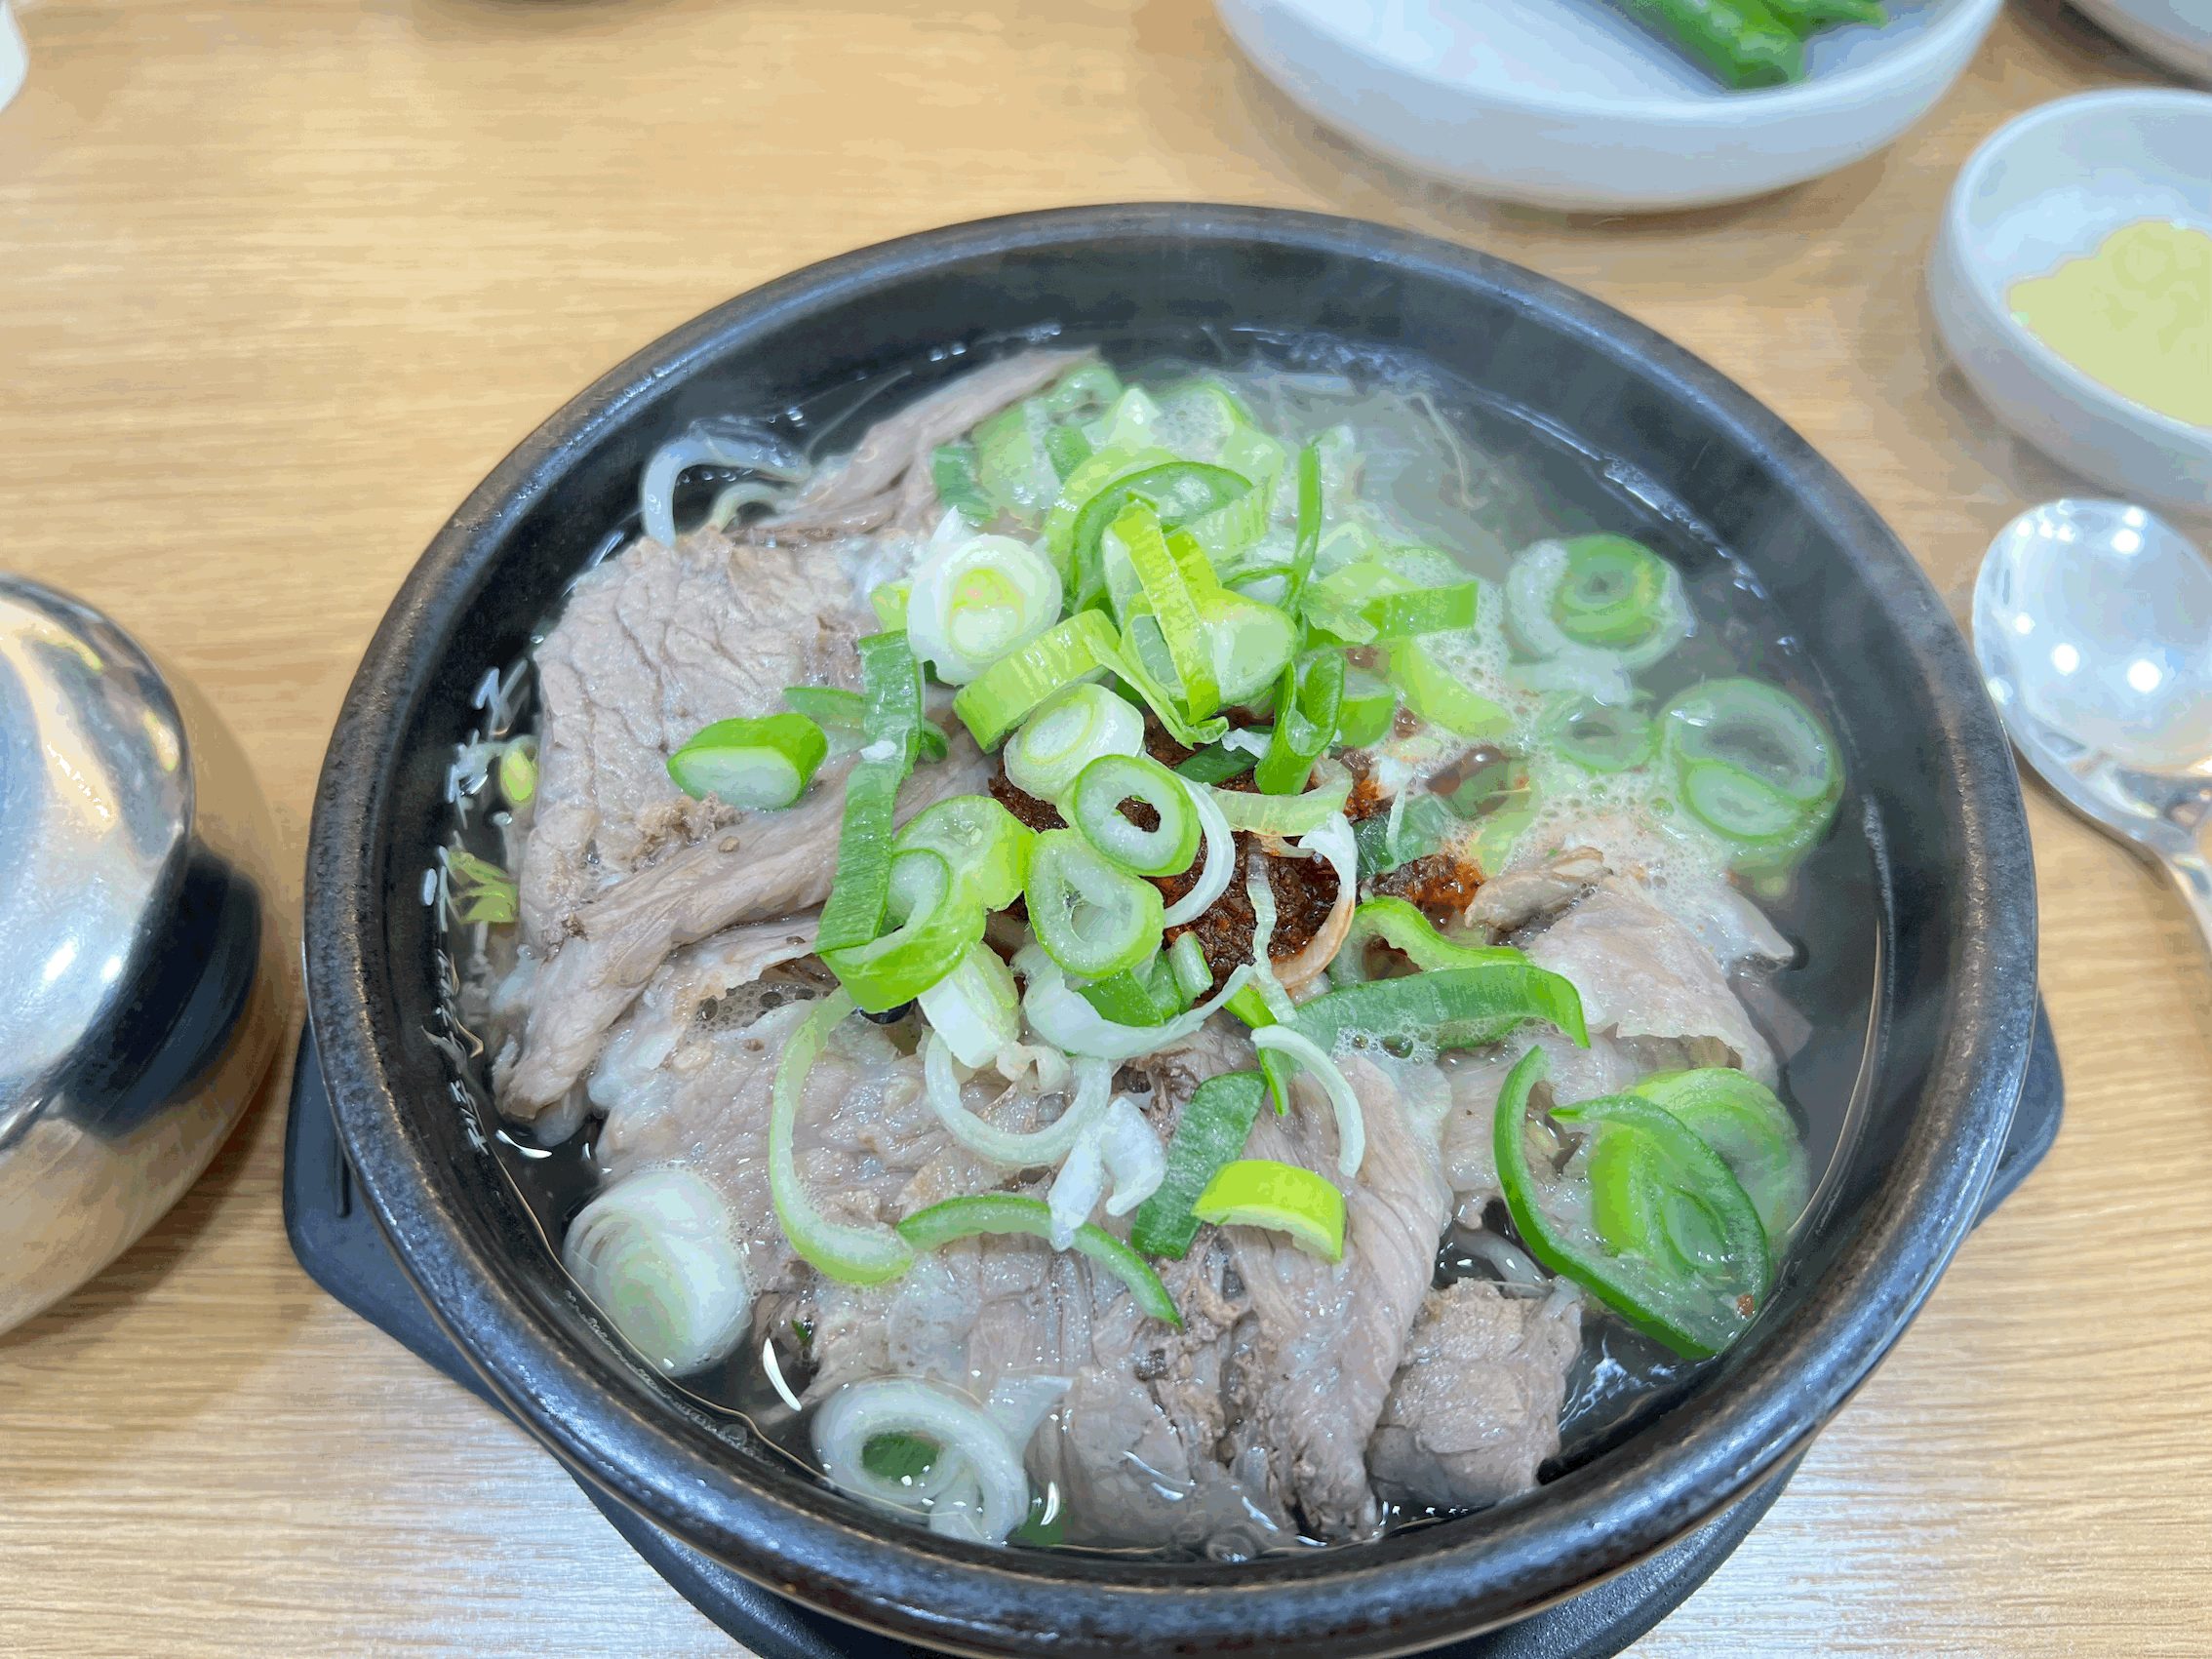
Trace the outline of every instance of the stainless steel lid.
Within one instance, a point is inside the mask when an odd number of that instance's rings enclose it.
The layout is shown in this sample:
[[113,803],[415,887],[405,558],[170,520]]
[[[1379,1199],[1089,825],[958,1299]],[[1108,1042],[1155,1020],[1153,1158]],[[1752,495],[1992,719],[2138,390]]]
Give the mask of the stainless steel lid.
[[190,851],[194,811],[193,761],[177,701],[149,658],[111,622],[73,600],[22,579],[0,574],[0,1139],[59,1088],[70,1063],[103,1023],[160,940]]

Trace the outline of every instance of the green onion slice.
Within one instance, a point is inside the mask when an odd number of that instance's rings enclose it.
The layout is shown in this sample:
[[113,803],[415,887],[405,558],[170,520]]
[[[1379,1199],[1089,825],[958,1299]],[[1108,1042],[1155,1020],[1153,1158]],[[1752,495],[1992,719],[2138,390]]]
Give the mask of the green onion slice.
[[1249,1225],[1285,1234],[1297,1248],[1332,1264],[1342,1258],[1347,1212],[1342,1191],[1318,1173],[1272,1160],[1240,1160],[1225,1165],[1215,1174],[1191,1209],[1196,1220],[1223,1225]]
[[1399,642],[1391,650],[1390,673],[1407,707],[1423,720],[1469,740],[1495,740],[1511,735],[1514,724],[1512,716],[1497,703],[1472,691],[1442,661],[1425,639],[1415,638]]
[[1419,586],[1380,561],[1364,560],[1344,567],[1315,585],[1343,607],[1355,611],[1370,631],[1367,638],[1389,640],[1474,627],[1478,614],[1479,584],[1472,579],[1436,586]]
[[1285,665],[1277,691],[1277,719],[1267,752],[1254,770],[1255,782],[1263,795],[1287,796],[1305,788],[1315,762],[1327,751],[1337,732],[1346,677],[1346,661],[1340,651],[1326,649],[1309,657],[1303,665]]
[[990,752],[1053,691],[1110,669],[1119,670],[1121,643],[1110,621],[1096,612],[1079,612],[1001,659],[957,693],[953,707],[981,747]]
[[1240,791],[1214,790],[1212,798],[1231,829],[1283,837],[1305,835],[1319,829],[1332,813],[1342,810],[1349,798],[1353,781],[1347,770],[1325,759],[1314,770],[1324,778],[1311,790],[1299,795],[1262,795]]
[[1198,598],[1185,566],[1169,552],[1158,515],[1142,503],[1129,506],[1112,525],[1112,533],[1124,548],[1157,618],[1168,650],[1190,719],[1203,719],[1214,712],[1221,700],[1205,621],[1200,612]]
[[496,865],[457,847],[447,848],[443,855],[451,879],[457,887],[456,906],[460,920],[468,924],[511,925],[519,916],[519,890],[516,879]]
[[1215,742],[1193,753],[1174,769],[1178,774],[1196,783],[1208,785],[1223,783],[1254,769],[1255,757],[1242,748],[1230,748],[1225,742]]
[[[1187,870],[1201,848],[1201,824],[1185,782],[1147,756],[1107,755],[1088,763],[1078,778],[1068,806],[1071,824],[1101,854],[1128,872],[1149,878],[1175,875]],[[1159,819],[1156,828],[1145,831],[1122,814],[1122,803],[1132,798],[1152,808]]]
[[799,1022],[786,1044],[772,1086],[769,1148],[770,1195],[777,1220],[795,1250],[826,1276],[847,1284],[869,1284],[895,1279],[907,1270],[915,1254],[908,1243],[891,1230],[832,1222],[818,1213],[808,1197],[797,1170],[793,1148],[798,1108],[805,1080],[821,1052],[833,1028],[853,1010],[852,999],[839,991],[817,1002]]
[[1389,733],[1397,708],[1397,692],[1388,683],[1363,670],[1348,667],[1341,695],[1336,742],[1347,748],[1363,748],[1379,741]]
[[857,642],[863,689],[863,731],[867,740],[848,778],[834,884],[823,910],[816,943],[821,952],[872,942],[879,930],[888,894],[896,794],[916,760],[921,724],[920,669],[901,631],[866,636]]
[[986,920],[983,907],[957,882],[945,857],[933,849],[916,847],[896,853],[890,860],[885,911],[895,926],[880,937],[859,945],[819,951],[853,1002],[868,1012],[881,1013],[899,1007],[939,983],[956,969],[968,949],[981,937]]
[[1659,723],[1689,812],[1732,845],[1732,865],[1754,878],[1781,879],[1829,827],[1844,781],[1833,741],[1819,720],[1789,692],[1760,682],[1739,678],[1706,682],[1675,697],[1662,712]]
[[[1050,1215],[1046,1202],[997,1193],[952,1198],[924,1209],[898,1223],[899,1238],[916,1249],[934,1249],[958,1240],[983,1234],[1022,1234],[1050,1239]],[[1142,1257],[1094,1224],[1086,1223],[1077,1229],[1074,1249],[1125,1283],[1146,1315],[1181,1329],[1182,1322],[1170,1294]]]
[[1297,504],[1294,546],[1291,569],[1286,587],[1284,609],[1294,616],[1302,614],[1302,604],[1320,543],[1323,507],[1319,446],[1311,443],[1298,454]]
[[946,507],[959,511],[968,522],[979,528],[996,520],[1001,508],[978,482],[976,450],[971,443],[963,442],[939,447],[931,454],[931,473],[938,498]]
[[1141,714],[1126,701],[1097,683],[1082,682],[1053,692],[1027,720],[1003,751],[1007,777],[1026,793],[1057,806],[1068,794],[1085,768],[1105,755],[1135,756],[1144,753],[1144,723]]
[[1133,968],[1080,987],[1077,993],[1104,1018],[1119,1025],[1130,1027],[1160,1026],[1183,1010],[1179,1003],[1162,1004],[1148,980]]
[[1046,954],[1066,972],[1087,978],[1102,978],[1136,966],[1159,947],[1164,904],[1158,888],[1111,863],[1074,830],[1055,830],[1038,837],[1026,891],[1031,924]]
[[1072,527],[1070,546],[1076,577],[1076,609],[1085,609],[1109,591],[1112,579],[1104,536],[1133,505],[1145,506],[1162,526],[1169,530],[1203,517],[1251,493],[1251,481],[1225,468],[1178,459],[1122,475],[1096,492],[1082,507]]
[[1600,534],[1570,538],[1563,543],[1566,552],[1565,571],[1553,596],[1551,618],[1574,643],[1617,650],[1635,646],[1649,635],[1666,606],[1673,567],[1641,544],[1618,535]]
[[1203,996],[1211,986],[1212,970],[1196,934],[1186,931],[1178,936],[1165,954],[1165,960],[1186,1007]]
[[917,996],[921,1010],[934,1035],[942,1038],[960,1063],[972,1067],[987,1065],[1020,1037],[1019,993],[1006,965],[988,943],[980,940],[968,946],[952,971]]
[[905,619],[912,651],[947,684],[964,685],[973,681],[992,663],[1045,632],[1059,618],[1062,599],[1061,577],[1049,561],[1019,540],[1004,535],[979,535],[934,551],[916,572]]
[[1649,718],[1634,709],[1606,704],[1585,695],[1570,694],[1554,700],[1545,711],[1540,724],[1540,738],[1552,751],[1592,772],[1614,773],[1639,768],[1651,759],[1657,748],[1657,728]]
[[[784,687],[782,694],[789,707],[823,729],[830,758],[839,758],[858,752],[868,741],[865,731],[865,701],[859,693],[837,687]],[[928,764],[944,760],[949,750],[943,731],[932,722],[925,718],[918,729],[917,760]]]
[[949,865],[958,894],[987,911],[1006,908],[1023,890],[1036,835],[995,800],[983,795],[957,795],[935,803],[907,823],[894,837],[894,849],[925,849],[938,852]]
[[753,719],[731,719],[711,724],[691,737],[666,763],[669,776],[686,794],[701,799],[711,796],[732,807],[769,810],[788,807],[800,798],[827,753],[828,743],[821,727],[799,713],[787,713]]
[[1687,634],[1693,619],[1678,571],[1650,550],[1620,536],[1598,535],[1540,542],[1519,554],[1507,578],[1507,621],[1515,642],[1526,654],[1542,660],[1592,651],[1614,655],[1630,673],[1648,668],[1671,652]]
[[1269,1088],[1259,1072],[1238,1072],[1211,1077],[1199,1086],[1183,1109],[1167,1150],[1165,1174],[1159,1188],[1136,1209],[1129,1238],[1135,1248],[1149,1256],[1182,1259],[1194,1240],[1201,1222],[1192,1209],[1220,1168],[1240,1157]]

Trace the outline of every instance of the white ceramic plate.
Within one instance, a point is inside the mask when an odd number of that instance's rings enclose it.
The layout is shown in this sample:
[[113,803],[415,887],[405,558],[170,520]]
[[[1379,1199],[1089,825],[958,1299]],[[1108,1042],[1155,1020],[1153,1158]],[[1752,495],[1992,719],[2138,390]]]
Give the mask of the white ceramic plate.
[[1486,194],[1558,208],[1654,210],[1727,202],[1798,182],[1861,159],[1896,138],[1940,98],[1970,60],[2002,0],[1890,0],[1886,26],[1823,29],[1808,42],[1805,83],[1734,93],[1602,0],[1216,0],[1225,26],[1258,67],[1311,113],[1391,158]]
[[1954,186],[1929,269],[1930,298],[1939,334],[1966,378],[1998,417],[2062,462],[2139,502],[2203,511],[2212,501],[2212,431],[2154,412],[2112,390],[2069,363],[2014,320],[2005,294],[2011,283],[2092,254],[2109,233],[2143,218],[2165,217],[2212,231],[2212,95],[2167,90],[2128,90],[2077,96],[2042,105],[1999,129],[1970,157]]
[[2071,0],[2087,17],[2135,49],[2182,74],[2212,82],[2212,0]]

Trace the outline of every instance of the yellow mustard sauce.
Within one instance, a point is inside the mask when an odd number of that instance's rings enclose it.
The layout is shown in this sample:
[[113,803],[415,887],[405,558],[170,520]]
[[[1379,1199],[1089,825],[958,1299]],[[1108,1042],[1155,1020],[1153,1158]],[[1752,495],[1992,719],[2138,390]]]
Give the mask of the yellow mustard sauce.
[[2012,284],[2006,296],[2014,318],[2069,362],[2106,386],[2167,416],[2202,426],[2212,426],[2212,233],[2173,221],[2146,219],[2110,233],[2091,257],[2067,261],[2049,274]]

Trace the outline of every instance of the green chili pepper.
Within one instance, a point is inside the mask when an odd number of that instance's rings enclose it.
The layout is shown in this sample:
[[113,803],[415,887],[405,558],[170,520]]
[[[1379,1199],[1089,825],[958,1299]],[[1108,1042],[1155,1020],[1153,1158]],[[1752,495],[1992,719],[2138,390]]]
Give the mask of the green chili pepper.
[[1805,73],[1801,44],[1797,34],[1759,0],[1622,0],[1624,11],[1702,60],[1729,87],[1741,90],[1801,81]]
[[1874,0],[1765,0],[1768,9],[1783,22],[1802,35],[1829,25],[1858,24],[1879,28],[1889,20],[1885,9]]
[[1354,1031],[1379,1042],[1402,1037],[1442,1048],[1465,1047],[1498,1041],[1529,1018],[1552,1023],[1584,1047],[1589,1042],[1578,991],[1565,977],[1534,967],[1520,951],[1474,966],[1447,968],[1404,977],[1352,984],[1313,999],[1298,1007],[1294,1024],[1325,1051],[1333,1051],[1341,1035]]
[[1150,1256],[1182,1259],[1201,1226],[1191,1209],[1220,1167],[1240,1158],[1269,1088],[1259,1072],[1239,1072],[1214,1077],[1200,1085],[1183,1110],[1166,1153],[1166,1170],[1160,1186],[1138,1208],[1132,1220],[1130,1241],[1136,1249]]
[[1594,1140],[1581,1174],[1563,1173],[1529,1155],[1527,1114],[1531,1091],[1548,1071],[1548,1056],[1537,1047],[1516,1065],[1501,1093],[1493,1122],[1493,1151],[1509,1211],[1528,1250],[1553,1271],[1585,1286],[1631,1324],[1688,1358],[1707,1358],[1726,1349],[1753,1320],[1770,1284],[1771,1251],[1758,1210],[1724,1160],[1673,1115],[1647,1100],[1628,1094],[1553,1109],[1552,1118],[1565,1126],[1587,1126]]
[[1081,611],[1105,598],[1107,585],[1100,546],[1105,532],[1134,503],[1151,507],[1165,533],[1222,506],[1250,491],[1250,481],[1225,468],[1191,461],[1175,461],[1129,474],[1102,488],[1086,502],[1076,516],[1072,537],[1072,555],[1076,593],[1069,611]]
[[1361,904],[1355,909],[1345,941],[1330,966],[1332,976],[1340,984],[1362,983],[1369,979],[1364,959],[1368,944],[1378,939],[1405,954],[1419,970],[1483,967],[1496,963],[1525,962],[1523,955],[1511,947],[1466,946],[1445,940],[1415,906],[1402,898],[1384,895]]
[[1772,1244],[1778,1249],[1810,1197],[1809,1157],[1789,1110],[1773,1092],[1746,1073],[1725,1067],[1656,1074],[1641,1080],[1627,1092],[1661,1106],[1723,1158],[1752,1200]]

